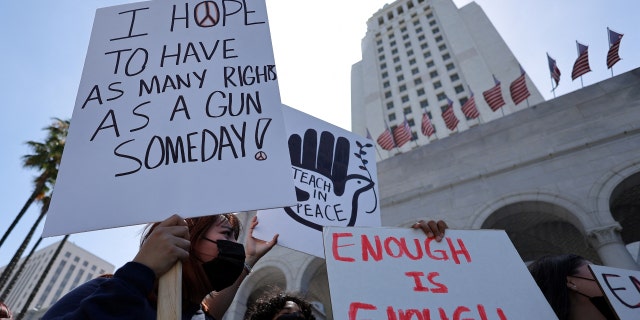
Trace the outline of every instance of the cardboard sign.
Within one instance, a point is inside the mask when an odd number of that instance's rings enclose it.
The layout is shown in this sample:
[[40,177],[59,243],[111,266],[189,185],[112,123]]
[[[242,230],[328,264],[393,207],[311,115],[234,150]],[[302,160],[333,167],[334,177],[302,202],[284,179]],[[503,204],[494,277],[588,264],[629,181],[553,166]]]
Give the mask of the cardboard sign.
[[322,238],[322,227],[327,226],[381,226],[377,181],[377,173],[375,157],[375,148],[372,141],[289,107],[283,106],[283,111],[288,138],[291,167],[290,179],[293,178],[298,202],[295,206],[258,212],[259,225],[254,232],[255,236],[262,239],[271,239],[275,233],[280,234],[278,241],[280,245],[320,257],[324,257]]
[[246,2],[186,1],[149,1],[98,9],[96,15],[61,166],[43,236],[49,236],[159,221],[175,213],[188,217],[286,206],[295,203],[276,73],[265,4],[263,0]]
[[596,265],[589,265],[590,270],[594,276],[603,291],[606,298],[616,314],[619,320],[635,320],[640,319],[640,271],[623,269]]
[[421,230],[390,228],[350,228],[328,227],[324,229],[324,238],[329,285],[334,319],[362,320],[366,319],[415,320],[442,319],[557,319],[505,232],[497,230],[447,230],[445,239],[440,242],[427,238]]

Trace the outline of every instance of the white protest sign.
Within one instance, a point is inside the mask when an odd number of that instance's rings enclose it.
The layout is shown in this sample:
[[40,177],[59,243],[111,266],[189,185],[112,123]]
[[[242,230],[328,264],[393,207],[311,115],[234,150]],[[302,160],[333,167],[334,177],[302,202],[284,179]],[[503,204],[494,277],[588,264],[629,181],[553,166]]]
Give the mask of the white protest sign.
[[611,267],[595,265],[588,265],[591,271],[603,291],[606,298],[616,314],[619,320],[635,320],[640,319],[640,271],[623,269]]
[[266,9],[265,0],[228,2],[150,1],[98,9],[96,15],[64,153],[43,236],[50,236],[159,221],[175,213],[188,217],[286,206],[295,203],[279,93]]
[[520,320],[557,319],[505,232],[497,230],[447,230],[445,238],[440,242],[427,238],[422,231],[408,228],[351,228],[327,227],[324,231],[324,238],[328,278],[334,319],[362,320],[366,319],[413,320],[446,319],[516,319]]
[[327,226],[381,226],[377,181],[377,174],[374,145],[372,141],[292,108],[283,105],[283,111],[287,133],[291,160],[289,179],[293,178],[298,202],[295,206],[258,212],[259,224],[253,232],[256,237],[262,239],[271,239],[275,233],[279,233],[278,244],[296,250],[324,258],[322,238],[322,227]]

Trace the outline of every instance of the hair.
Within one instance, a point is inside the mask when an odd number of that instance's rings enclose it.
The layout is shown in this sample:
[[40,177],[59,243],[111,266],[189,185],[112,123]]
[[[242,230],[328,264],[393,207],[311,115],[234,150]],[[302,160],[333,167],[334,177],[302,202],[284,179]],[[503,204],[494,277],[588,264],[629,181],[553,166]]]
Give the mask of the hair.
[[563,254],[559,255],[546,255],[538,259],[527,267],[543,294],[560,320],[565,320],[569,319],[570,306],[569,291],[567,287],[567,276],[571,276],[577,274],[577,269],[588,262],[585,258],[574,254]]
[[12,319],[12,314],[7,305],[6,305],[2,302],[0,302],[0,319]]
[[274,289],[257,299],[255,303],[250,308],[246,320],[272,320],[277,313],[284,308],[287,301],[294,301],[300,308],[302,313],[306,320],[314,320],[316,319],[312,312],[311,304],[299,295],[298,294],[285,292],[279,289]]
[[[183,261],[182,272],[183,279],[182,282],[182,296],[183,308],[197,309],[200,305],[204,297],[212,291],[209,281],[202,267],[202,262],[193,254],[195,245],[206,233],[210,227],[222,222],[224,218],[231,224],[234,237],[237,241],[240,231],[240,220],[233,214],[221,214],[185,219],[189,228],[190,252],[189,259]],[[141,241],[142,245],[160,222],[147,226],[144,232]],[[155,301],[155,297],[152,296],[150,300]]]

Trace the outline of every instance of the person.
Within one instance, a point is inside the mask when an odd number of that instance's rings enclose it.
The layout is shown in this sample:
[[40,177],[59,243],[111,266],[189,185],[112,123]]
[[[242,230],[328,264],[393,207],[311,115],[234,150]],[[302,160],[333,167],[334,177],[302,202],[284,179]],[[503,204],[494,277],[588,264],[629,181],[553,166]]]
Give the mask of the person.
[[244,320],[314,320],[316,319],[312,312],[311,304],[299,295],[294,293],[288,293],[276,288],[275,288],[258,299],[250,308],[247,316]]
[[0,302],[0,320],[11,320],[12,318],[12,314],[10,310],[7,305],[2,302]]
[[[258,299],[249,309],[245,320],[314,320],[316,319],[312,312],[311,304],[298,294],[285,292],[279,289],[275,288]],[[437,221],[432,220],[428,221],[420,220],[411,226],[411,228],[422,230],[429,238],[435,238],[439,243],[444,237],[445,231],[448,227],[443,220]]]
[[536,260],[527,267],[545,297],[560,320],[590,320],[617,319],[614,312],[607,303],[601,289],[588,268],[590,262],[582,256],[571,254],[562,254],[558,255],[546,255]]
[[[269,241],[259,240],[253,237],[253,230],[259,222],[253,217],[245,240],[246,246],[236,242],[239,234],[240,222],[234,214],[222,214],[185,219],[174,215],[161,222],[148,226],[143,235],[140,248],[134,259],[120,268],[111,276],[100,277],[87,282],[68,293],[53,305],[41,319],[45,320],[58,319],[156,319],[157,280],[174,266],[177,261],[182,261],[182,319],[205,319],[210,320],[221,319],[231,303],[242,281],[248,274],[255,263],[277,243],[277,234]],[[215,299],[211,299],[207,305],[202,304],[204,297],[215,291]]]

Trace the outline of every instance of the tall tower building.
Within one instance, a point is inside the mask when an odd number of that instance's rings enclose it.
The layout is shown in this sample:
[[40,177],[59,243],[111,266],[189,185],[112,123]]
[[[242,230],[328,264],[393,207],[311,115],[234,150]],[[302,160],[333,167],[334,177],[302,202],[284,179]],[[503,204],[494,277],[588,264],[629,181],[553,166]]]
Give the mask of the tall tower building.
[[[515,105],[510,93],[510,86],[521,74],[519,63],[481,8],[474,1],[458,9],[452,0],[399,0],[383,7],[368,20],[366,34],[362,41],[362,60],[352,66],[352,131],[365,136],[369,133],[374,140],[387,128],[391,130],[408,122],[414,140],[400,147],[385,151],[378,145],[378,160],[383,159],[482,124],[542,102],[544,99],[530,79],[525,75],[526,86],[531,95],[525,100]],[[506,104],[496,110],[492,110],[483,97],[483,92],[495,87],[494,77],[499,81],[503,99]],[[453,130],[446,127],[443,115],[450,103],[459,122]],[[466,117],[460,108],[473,96],[479,117]],[[429,136],[422,134],[421,127],[423,113],[428,116],[435,132]]]
[[[66,293],[83,283],[102,274],[114,272],[115,267],[111,264],[72,243],[67,241],[60,252],[39,289],[33,298],[23,319],[37,318],[36,314],[40,315]],[[56,242],[33,253],[4,301],[12,311],[15,317],[21,311],[31,295],[44,270],[61,242]],[[14,277],[18,268],[16,268],[10,278]],[[22,265],[24,258],[18,262],[18,266]],[[1,291],[7,290],[7,284]]]

